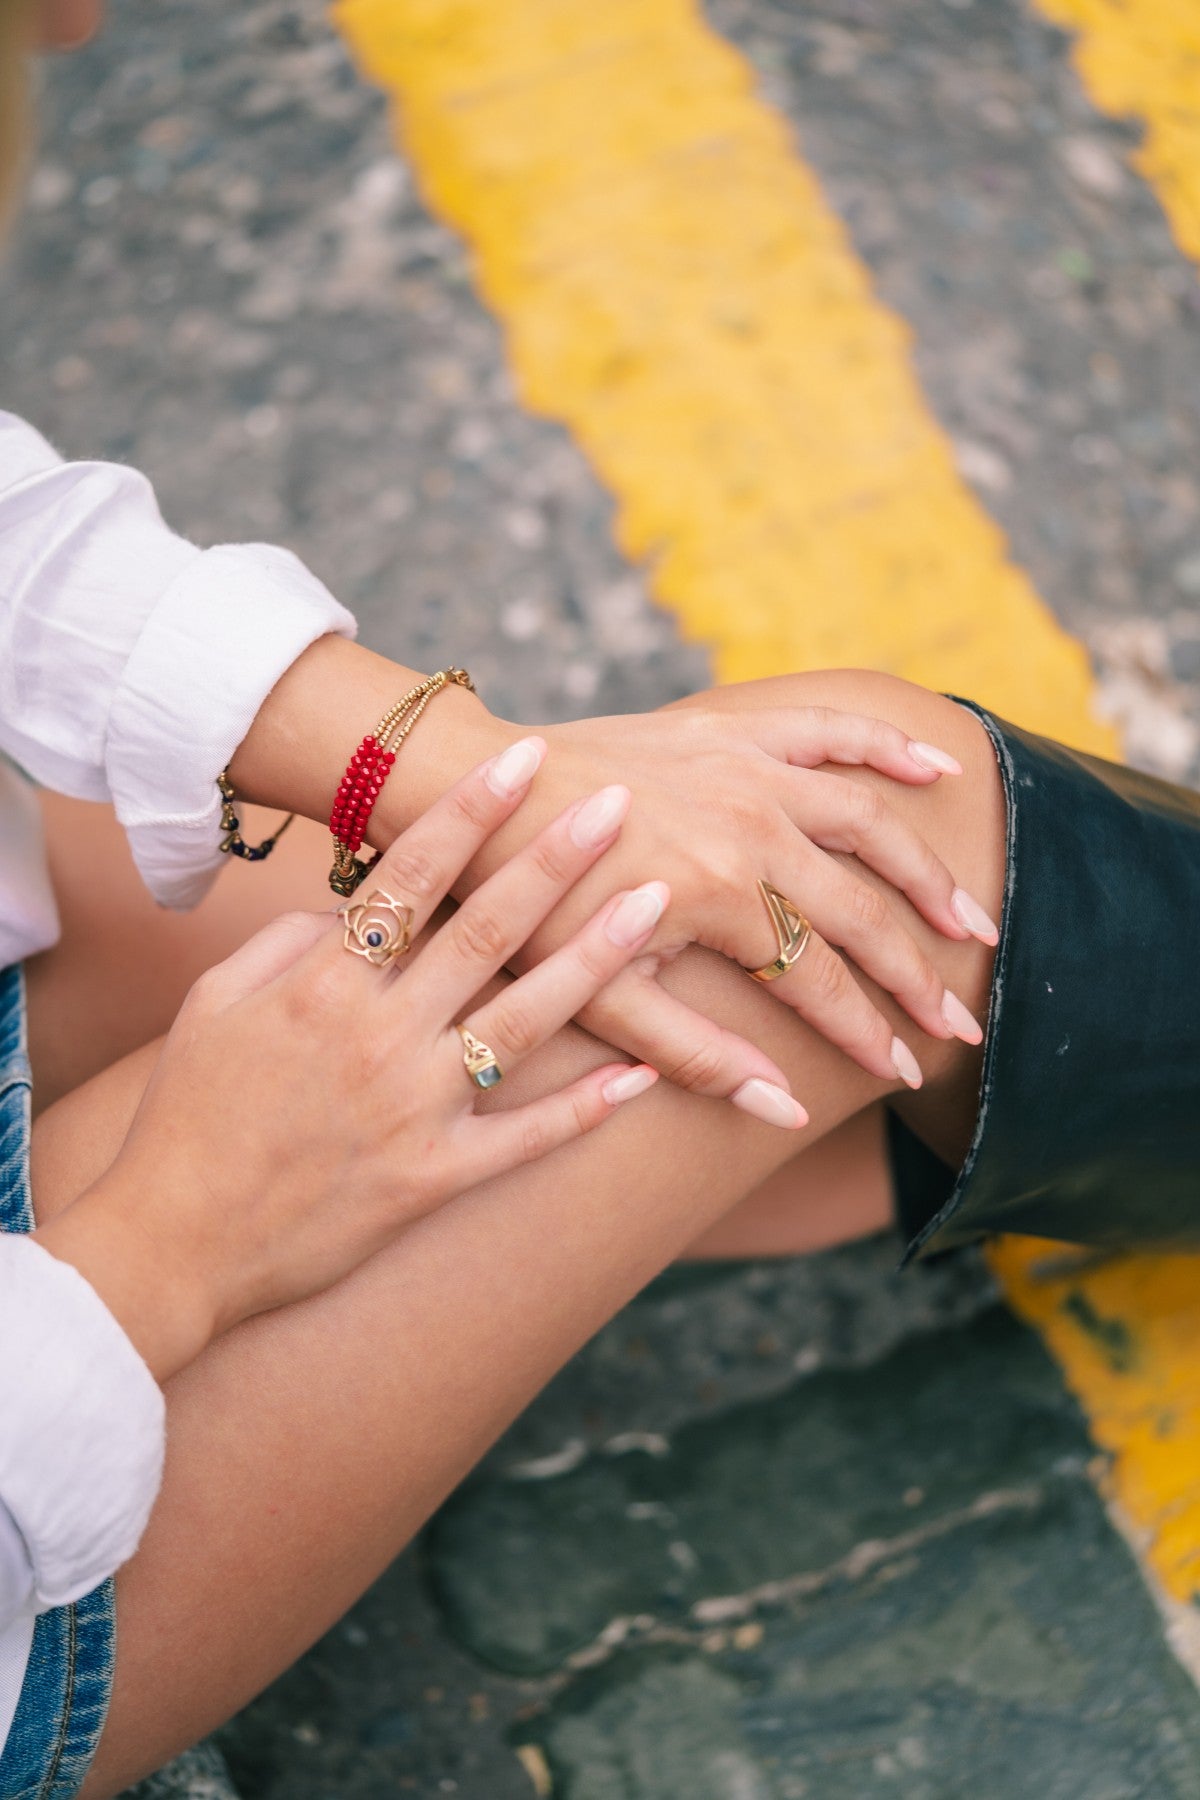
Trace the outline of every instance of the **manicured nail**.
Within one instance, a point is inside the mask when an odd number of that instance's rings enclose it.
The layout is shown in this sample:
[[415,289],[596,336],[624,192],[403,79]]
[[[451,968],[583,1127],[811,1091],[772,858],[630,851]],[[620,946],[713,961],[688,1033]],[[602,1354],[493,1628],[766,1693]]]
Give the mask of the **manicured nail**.
[[622,947],[631,947],[640,941],[657,923],[664,911],[670,892],[662,882],[651,882],[623,896],[605,923],[605,934],[611,942]]
[[947,1026],[956,1037],[969,1044],[976,1045],[982,1041],[983,1033],[981,1026],[961,1001],[951,991],[945,990],[941,1010],[942,1016]]
[[733,1104],[748,1114],[768,1124],[786,1129],[800,1129],[810,1121],[805,1109],[781,1088],[760,1078],[750,1078],[731,1097]]
[[956,888],[952,895],[952,909],[960,924],[974,937],[988,945],[995,946],[999,939],[999,930],[996,924],[978,902],[962,888]]
[[893,1066],[897,1075],[911,1088],[918,1089],[923,1085],[923,1074],[912,1050],[897,1036],[892,1039],[891,1050]]
[[604,1100],[615,1107],[647,1091],[658,1079],[658,1073],[652,1068],[642,1065],[612,1078],[603,1084],[601,1091]]
[[580,849],[594,849],[610,839],[628,811],[631,800],[630,790],[622,786],[611,786],[599,791],[582,804],[571,821],[569,831],[572,840]]
[[908,752],[911,759],[924,769],[942,774],[950,774],[959,775],[963,773],[962,765],[950,754],[936,747],[920,741],[909,741]]
[[502,798],[510,798],[528,785],[545,757],[547,746],[545,740],[531,736],[509,746],[492,761],[485,773],[485,781],[493,793]]

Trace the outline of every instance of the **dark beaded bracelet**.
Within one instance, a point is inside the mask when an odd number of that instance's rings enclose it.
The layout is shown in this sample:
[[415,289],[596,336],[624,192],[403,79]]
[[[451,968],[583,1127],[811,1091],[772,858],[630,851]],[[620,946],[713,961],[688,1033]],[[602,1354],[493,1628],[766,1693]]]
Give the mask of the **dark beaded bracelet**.
[[265,860],[296,815],[290,813],[271,835],[257,845],[250,845],[241,837],[239,819],[234,809],[235,793],[226,768],[216,777],[217,785],[222,798],[220,829],[224,835],[219,846],[220,851],[253,862]]

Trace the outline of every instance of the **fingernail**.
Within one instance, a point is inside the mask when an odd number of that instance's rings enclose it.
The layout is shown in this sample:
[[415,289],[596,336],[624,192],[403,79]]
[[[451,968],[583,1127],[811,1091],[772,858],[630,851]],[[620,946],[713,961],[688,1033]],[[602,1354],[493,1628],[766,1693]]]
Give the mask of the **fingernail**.
[[983,1033],[981,1026],[961,1001],[948,989],[944,994],[941,1010],[944,1021],[953,1034],[961,1040],[969,1044],[976,1045],[982,1041]]
[[951,907],[959,922],[972,936],[989,945],[997,945],[999,937],[999,930],[996,924],[978,902],[962,888],[956,888],[952,895]]
[[913,1052],[897,1035],[892,1041],[891,1050],[893,1066],[897,1075],[911,1088],[918,1089],[923,1085],[923,1074]]
[[939,773],[959,775],[963,773],[962,765],[950,754],[936,747],[920,741],[909,741],[908,752],[911,759],[924,769]]
[[657,924],[665,909],[669,893],[664,884],[653,881],[623,896],[605,923],[605,934],[611,942],[622,947],[632,947]]
[[606,842],[613,834],[627,813],[631,799],[630,791],[622,786],[612,786],[601,790],[584,802],[571,820],[568,832],[576,846],[582,849],[593,849]]
[[603,1084],[601,1091],[604,1100],[612,1105],[617,1106],[647,1091],[658,1079],[658,1072],[647,1066],[639,1066],[612,1078]]
[[733,1104],[748,1114],[768,1124],[787,1129],[798,1129],[808,1124],[809,1117],[805,1109],[781,1088],[760,1078],[750,1078],[731,1097]]
[[521,740],[509,746],[492,761],[485,773],[485,781],[493,793],[502,798],[511,798],[530,782],[545,757],[547,746],[544,740],[535,737]]

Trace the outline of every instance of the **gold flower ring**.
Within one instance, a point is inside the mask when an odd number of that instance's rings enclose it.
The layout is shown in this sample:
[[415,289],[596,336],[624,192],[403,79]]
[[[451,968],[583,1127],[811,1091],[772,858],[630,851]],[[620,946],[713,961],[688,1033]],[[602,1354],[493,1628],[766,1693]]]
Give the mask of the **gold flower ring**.
[[399,903],[382,889],[374,889],[366,899],[349,903],[339,909],[344,921],[344,947],[352,953],[364,957],[377,967],[385,968],[411,950],[412,909]]

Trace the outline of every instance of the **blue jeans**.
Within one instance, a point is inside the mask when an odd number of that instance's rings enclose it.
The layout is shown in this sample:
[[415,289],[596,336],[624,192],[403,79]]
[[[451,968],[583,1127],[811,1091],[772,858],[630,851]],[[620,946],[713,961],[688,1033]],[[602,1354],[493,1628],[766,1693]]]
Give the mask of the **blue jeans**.
[[[37,1618],[30,1658],[13,1725],[0,1754],[0,1800],[68,1800],[77,1793],[91,1763],[106,1718],[115,1657],[114,1585],[110,1580],[73,1605],[55,1608]],[[0,971],[0,1231],[29,1232],[34,1225],[29,1186],[30,1106],[31,1079],[26,1044],[24,979],[20,965]]]

